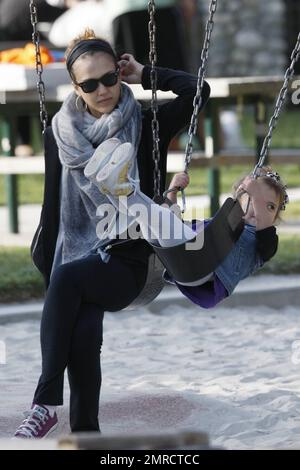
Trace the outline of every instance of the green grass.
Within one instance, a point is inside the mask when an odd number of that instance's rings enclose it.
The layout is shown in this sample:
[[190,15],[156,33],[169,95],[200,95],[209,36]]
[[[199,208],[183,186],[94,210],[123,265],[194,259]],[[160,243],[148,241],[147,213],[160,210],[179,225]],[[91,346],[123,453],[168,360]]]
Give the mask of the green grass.
[[[43,191],[44,179],[43,175],[19,175],[18,178],[18,186],[19,200],[20,204],[41,204],[43,196]],[[0,205],[4,205],[7,203],[6,200],[5,177],[0,175]]]
[[[271,148],[300,148],[300,135],[298,131],[299,110],[294,106],[295,109],[284,109],[279,118],[276,128],[273,133]],[[255,148],[255,124],[253,115],[246,106],[239,119],[241,130],[246,146]],[[270,107],[268,117],[268,122],[271,116],[270,113],[274,111],[271,105]]]
[[9,247],[0,247],[0,303],[4,302],[23,301],[43,297],[43,279],[34,266],[30,257],[29,248]]
[[293,201],[288,204],[286,210],[282,215],[283,223],[284,221],[288,221],[290,220],[300,222],[300,201]]
[[[0,303],[11,302],[16,302],[42,298],[44,294],[43,281],[41,276],[32,263],[28,248],[9,248],[0,246]],[[299,255],[300,249],[300,235],[281,235],[278,252],[275,257],[262,268],[258,273],[285,274],[300,274],[300,259]]]
[[265,274],[267,273],[272,274],[300,274],[300,259],[299,255],[300,251],[300,235],[289,235],[281,234],[280,238],[278,251],[274,258],[264,265],[264,267],[258,273]]

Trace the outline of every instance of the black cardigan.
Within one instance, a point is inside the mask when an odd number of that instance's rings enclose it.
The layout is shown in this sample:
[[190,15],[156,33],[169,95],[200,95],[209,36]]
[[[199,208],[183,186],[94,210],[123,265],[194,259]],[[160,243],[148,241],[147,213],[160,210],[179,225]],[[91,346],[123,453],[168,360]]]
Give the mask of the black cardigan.
[[[44,135],[45,157],[45,174],[44,197],[40,222],[31,246],[31,252],[34,263],[43,275],[47,287],[49,283],[59,226],[59,196],[61,165],[58,155],[58,148],[51,127],[47,127]],[[157,68],[158,90],[174,92],[177,96],[174,100],[160,104],[158,108],[158,115],[160,140],[159,144],[160,150],[161,192],[165,189],[168,146],[172,138],[189,124],[193,108],[193,100],[197,86],[197,77],[184,72],[161,68]],[[153,175],[154,165],[152,157],[152,147],[153,147],[151,122],[152,118],[152,112],[150,108],[142,111],[142,134],[137,156],[141,190],[152,199],[154,186]],[[149,244],[141,239],[113,246],[111,253],[135,264],[147,264],[148,257],[152,250]],[[143,70],[142,77],[142,85],[144,89],[151,89],[150,74],[150,66],[146,65]],[[209,99],[210,87],[205,81],[202,95],[201,110]]]

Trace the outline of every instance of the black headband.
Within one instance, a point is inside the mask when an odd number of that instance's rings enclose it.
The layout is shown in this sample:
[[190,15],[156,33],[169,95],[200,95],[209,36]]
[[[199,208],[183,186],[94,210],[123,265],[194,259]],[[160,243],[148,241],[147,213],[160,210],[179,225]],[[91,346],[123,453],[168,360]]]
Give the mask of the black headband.
[[73,64],[80,56],[86,52],[93,51],[104,52],[110,55],[116,60],[115,54],[111,46],[107,42],[100,39],[86,39],[88,40],[83,40],[76,44],[70,53],[66,61],[66,65],[69,72],[70,73]]

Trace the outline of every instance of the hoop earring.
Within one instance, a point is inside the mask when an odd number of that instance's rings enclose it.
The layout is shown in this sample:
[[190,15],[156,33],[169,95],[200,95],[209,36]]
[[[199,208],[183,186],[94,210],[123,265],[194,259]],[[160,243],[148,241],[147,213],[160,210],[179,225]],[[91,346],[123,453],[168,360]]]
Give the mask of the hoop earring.
[[[78,95],[75,102],[75,105],[78,112],[84,112],[88,110],[88,107],[86,103],[82,98],[82,97]],[[80,104],[81,102],[81,108],[80,110],[79,99],[81,99]]]

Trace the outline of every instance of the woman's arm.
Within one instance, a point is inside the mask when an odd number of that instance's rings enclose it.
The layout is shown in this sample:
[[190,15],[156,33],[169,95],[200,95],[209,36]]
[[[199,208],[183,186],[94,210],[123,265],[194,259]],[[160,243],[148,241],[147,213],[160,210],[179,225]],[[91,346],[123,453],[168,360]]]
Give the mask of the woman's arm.
[[[186,127],[190,122],[193,110],[193,102],[197,87],[197,77],[188,73],[182,71],[169,69],[165,68],[157,67],[157,88],[162,91],[172,91],[177,97],[169,102],[159,105],[159,111],[158,115],[160,130],[160,138],[169,142],[178,132]],[[151,89],[151,83],[150,74],[151,68],[149,65],[145,65],[142,72],[142,85],[144,89]],[[204,87],[202,93],[201,105],[199,111],[203,109],[210,95],[210,88],[207,82],[204,82]]]
[[[184,112],[184,116],[180,115],[175,116],[177,120],[181,120],[185,126],[187,123],[187,116],[189,120],[193,109],[193,99],[197,89],[197,77],[182,71],[156,67],[157,75],[157,89],[164,91],[171,91],[179,97],[160,108],[161,116],[169,112],[170,116],[173,109],[178,111],[178,104],[188,104],[188,115]],[[137,84],[141,83],[144,89],[151,89],[151,80],[150,76],[151,68],[148,64],[145,66],[136,61],[133,55],[124,53],[121,57],[118,63],[120,67],[120,76],[122,80],[129,84]],[[200,110],[204,107],[209,97],[210,91],[210,87],[205,81],[202,93],[202,98]]]

